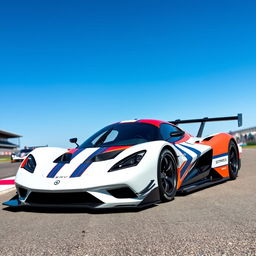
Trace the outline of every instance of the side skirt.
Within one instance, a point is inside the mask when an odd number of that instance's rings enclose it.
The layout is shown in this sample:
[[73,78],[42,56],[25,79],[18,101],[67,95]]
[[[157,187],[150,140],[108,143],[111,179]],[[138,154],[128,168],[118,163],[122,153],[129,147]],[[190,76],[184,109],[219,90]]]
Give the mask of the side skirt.
[[229,178],[223,178],[221,179],[206,179],[202,181],[197,182],[186,186],[182,186],[177,192],[179,194],[185,194],[193,192],[201,189],[215,185],[223,182],[229,180]]

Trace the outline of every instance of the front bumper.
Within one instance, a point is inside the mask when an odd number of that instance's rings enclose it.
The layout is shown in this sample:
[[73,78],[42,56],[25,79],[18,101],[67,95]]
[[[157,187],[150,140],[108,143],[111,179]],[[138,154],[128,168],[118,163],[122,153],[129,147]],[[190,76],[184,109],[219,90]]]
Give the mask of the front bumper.
[[41,190],[33,190],[26,188],[19,186],[21,185],[16,184],[17,191],[17,195],[9,201],[2,203],[5,205],[13,207],[22,206],[45,207],[69,207],[92,208],[110,208],[133,207],[143,207],[147,205],[156,203],[160,201],[158,188],[151,181],[141,194],[135,192],[130,188],[126,186],[122,185],[111,187],[111,186],[86,190],[59,191],[57,190],[53,191]]

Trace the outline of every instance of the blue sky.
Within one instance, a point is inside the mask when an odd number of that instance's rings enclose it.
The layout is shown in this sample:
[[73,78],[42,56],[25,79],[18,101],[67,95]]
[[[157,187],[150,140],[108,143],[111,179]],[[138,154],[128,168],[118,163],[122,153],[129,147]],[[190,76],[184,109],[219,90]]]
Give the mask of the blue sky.
[[[6,130],[23,135],[21,146],[44,145],[70,147],[69,137],[78,137],[80,142],[97,130],[110,123],[122,120],[137,118],[149,118],[165,120],[233,115],[241,112],[244,116],[244,127],[256,126],[256,32],[256,3],[252,1],[145,1],[140,0],[118,1],[36,1],[6,1],[1,3],[0,14],[0,103],[1,110],[0,130]],[[205,134],[238,129],[235,121],[207,124]],[[198,125],[185,125],[187,130],[194,134]]]

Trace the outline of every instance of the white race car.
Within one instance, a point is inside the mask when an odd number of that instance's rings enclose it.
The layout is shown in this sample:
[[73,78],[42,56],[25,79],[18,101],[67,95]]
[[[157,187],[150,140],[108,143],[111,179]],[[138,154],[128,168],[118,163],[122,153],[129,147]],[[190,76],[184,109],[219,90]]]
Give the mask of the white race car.
[[[232,135],[222,133],[202,138],[202,131],[204,123],[210,121],[217,121],[238,119],[241,125],[241,114],[235,117],[209,118],[190,120],[176,120],[171,123],[157,120],[133,120],[120,122],[107,126],[92,136],[79,146],[76,138],[69,140],[77,144],[77,148],[68,151],[62,148],[35,148],[22,163],[17,173],[15,181],[17,194],[13,199],[3,204],[10,206],[64,206],[72,206],[99,208],[122,207],[139,207],[163,201],[168,201],[173,199],[177,191],[187,192],[229,179],[236,179],[240,165],[239,149]],[[198,136],[194,137],[180,129],[175,123],[202,122]]]

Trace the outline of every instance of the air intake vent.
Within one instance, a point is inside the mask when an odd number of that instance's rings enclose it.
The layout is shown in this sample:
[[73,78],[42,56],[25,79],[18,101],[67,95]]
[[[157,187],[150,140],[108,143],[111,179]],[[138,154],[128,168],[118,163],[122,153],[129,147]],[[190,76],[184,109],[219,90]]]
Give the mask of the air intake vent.
[[18,189],[20,197],[22,197],[22,198],[26,197],[27,193],[27,190],[23,188],[19,187]]
[[86,192],[63,193],[49,193],[35,192],[31,192],[26,201],[26,203],[32,204],[49,205],[70,205],[74,204],[79,205],[77,204],[86,205],[91,205],[95,206],[104,203],[98,199],[90,194]]
[[128,187],[125,187],[121,188],[108,190],[109,193],[116,198],[120,198],[118,199],[125,198],[137,198],[136,194]]
[[207,141],[211,140],[214,136],[210,136],[204,139],[203,140],[203,141]]
[[69,163],[71,161],[72,155],[71,153],[66,153],[62,155],[53,161],[55,162],[53,163]]
[[118,154],[119,154],[124,150],[116,150],[114,151],[110,151],[112,152],[103,153],[95,156],[90,160],[94,162],[103,161],[115,158]]

